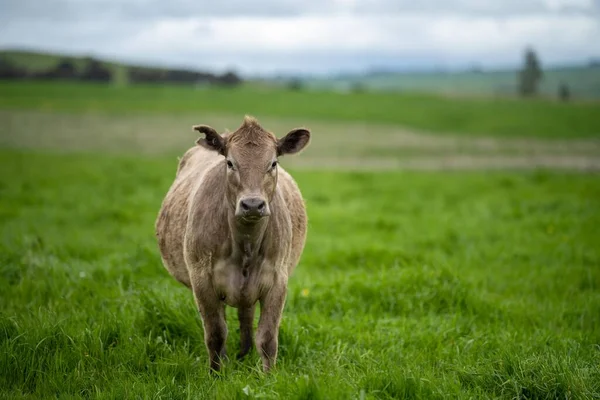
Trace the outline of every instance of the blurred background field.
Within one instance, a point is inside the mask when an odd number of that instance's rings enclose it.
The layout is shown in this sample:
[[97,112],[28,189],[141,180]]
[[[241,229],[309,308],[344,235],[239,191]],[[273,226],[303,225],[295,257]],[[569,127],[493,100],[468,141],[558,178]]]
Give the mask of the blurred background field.
[[117,87],[91,83],[55,82],[0,82],[1,144],[15,148],[42,148],[63,151],[96,149],[161,154],[178,154],[193,142],[192,125],[202,123],[213,125],[220,131],[237,129],[244,114],[256,115],[273,132],[283,132],[291,126],[307,126],[315,131],[315,141],[302,156],[284,160],[292,166],[364,169],[412,168],[423,169],[458,168],[524,168],[548,167],[593,170],[599,169],[600,122],[595,102],[561,103],[547,100],[491,99],[463,98],[451,99],[434,94],[370,93],[343,94],[330,91],[293,91],[277,87],[264,87],[249,82],[233,88],[141,85]]
[[[463,69],[408,71],[398,71],[382,69],[367,70],[361,73],[332,73],[324,75],[273,76],[268,79],[255,79],[265,86],[276,86],[321,91],[326,90],[342,93],[370,90],[388,92],[431,93],[449,96],[465,97],[513,97],[519,92],[517,68],[506,68],[484,69],[478,65]],[[567,85],[575,98],[587,100],[600,99],[600,60],[591,59],[572,65],[561,65],[544,68],[544,77],[539,83],[538,94],[549,99],[560,97],[559,87],[563,84]],[[12,67],[13,73],[20,68],[25,69],[30,73],[41,73],[55,68],[62,62],[71,64],[74,71],[82,72],[93,57],[87,57],[18,50],[0,51],[0,59],[4,64],[4,74],[8,74],[8,66]],[[111,61],[104,61],[99,64],[111,73],[108,80],[116,85],[127,85],[131,80],[128,70],[142,67]],[[153,68],[158,71],[167,71],[169,68]]]
[[[208,398],[363,399],[420,398],[600,399],[600,72],[594,34],[600,32],[597,3],[537,2],[539,10],[511,3],[502,11],[484,2],[470,11],[451,1],[466,19],[456,26],[441,13],[373,2],[363,19],[360,2],[337,4],[331,15],[306,6],[314,14],[280,9],[284,16],[266,16],[272,8],[241,9],[230,21],[226,11],[174,3],[165,8],[126,8],[107,0],[86,5],[56,1],[60,26],[52,24],[53,9],[23,9],[15,2],[6,14],[0,54],[0,398]],[[277,371],[264,377],[255,351],[242,363],[230,359],[220,380],[209,377],[201,323],[190,292],[171,278],[161,265],[154,234],[154,220],[175,172],[178,158],[198,139],[191,125],[209,124],[221,132],[236,129],[248,113],[279,137],[298,125],[312,129],[312,143],[302,154],[280,160],[296,179],[304,195],[309,215],[309,238],[300,264],[292,277],[280,335],[280,357]],[[428,22],[416,27],[407,22],[411,35],[397,35],[404,24],[387,24],[386,13],[425,15]],[[234,355],[239,338],[235,310],[228,309],[229,353]],[[442,38],[457,42],[441,51],[426,39],[453,26]],[[402,50],[408,40],[432,57],[424,58]],[[34,22],[46,36],[20,29]],[[239,51],[253,40],[255,52]],[[497,20],[502,34],[489,34]],[[207,65],[210,55],[227,59]],[[291,29],[278,35],[263,33],[277,29]],[[373,55],[380,44],[384,56]],[[349,36],[346,23],[357,32]]]

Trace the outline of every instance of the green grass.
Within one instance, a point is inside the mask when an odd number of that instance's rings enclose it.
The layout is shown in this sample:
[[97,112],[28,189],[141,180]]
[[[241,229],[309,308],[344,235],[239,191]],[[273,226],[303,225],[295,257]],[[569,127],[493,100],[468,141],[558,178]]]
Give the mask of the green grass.
[[[280,358],[275,373],[263,376],[256,351],[244,362],[229,361],[221,378],[209,378],[201,324],[190,292],[172,279],[161,265],[153,232],[154,219],[176,168],[173,157],[111,156],[89,153],[55,155],[2,150],[0,160],[0,398],[242,398],[323,399],[458,398],[585,399],[600,398],[600,185],[597,175],[549,173],[417,172],[362,173],[293,171],[307,201],[310,222],[307,246],[300,265],[292,278],[280,335]],[[229,348],[233,354],[239,337],[233,308],[228,310]]]
[[[0,263],[0,398],[236,398],[333,399],[447,398],[600,399],[600,183],[598,175],[536,171],[526,172],[335,172],[327,169],[303,170],[301,166],[336,165],[336,156],[357,164],[401,156],[404,141],[415,144],[415,138],[396,125],[463,135],[458,146],[486,157],[505,150],[553,154],[564,144],[566,155],[593,157],[596,141],[572,141],[574,137],[596,138],[600,133],[596,104],[562,104],[540,101],[446,99],[432,96],[400,94],[292,92],[256,87],[222,90],[175,87],[116,87],[60,83],[0,83]],[[246,113],[255,115],[280,135],[300,122],[314,126],[314,141],[308,151],[289,163],[306,199],[310,223],[306,249],[291,282],[280,333],[280,356],[275,373],[264,375],[255,351],[244,362],[230,361],[219,379],[209,377],[201,323],[190,292],[174,280],[162,267],[153,230],[156,214],[175,173],[177,155],[193,143],[192,122],[234,129]],[[419,135],[431,158],[456,154],[452,134],[448,143]],[[239,338],[235,309],[228,309],[228,353],[235,354]],[[504,140],[508,137],[565,138],[555,142]],[[480,134],[497,135],[492,145],[471,139]]]
[[122,87],[76,83],[0,82],[0,109],[29,109],[49,111],[123,114],[136,113],[177,115],[195,113],[200,117],[206,113],[251,114],[262,116],[290,118],[300,116],[309,119],[332,121],[365,122],[406,126],[427,131],[478,136],[561,138],[600,137],[600,115],[597,103],[573,103],[565,104],[541,100],[479,99],[451,99],[432,95],[385,93],[356,93],[348,94],[310,91],[298,92],[249,86],[230,90],[213,88],[196,89],[192,87],[164,86],[158,87],[145,86]]

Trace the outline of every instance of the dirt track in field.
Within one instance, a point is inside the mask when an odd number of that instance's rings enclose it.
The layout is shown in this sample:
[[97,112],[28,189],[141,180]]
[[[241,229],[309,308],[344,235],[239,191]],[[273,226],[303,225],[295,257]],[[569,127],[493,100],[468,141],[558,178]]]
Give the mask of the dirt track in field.
[[[404,169],[424,170],[497,169],[522,169],[543,168],[588,171],[600,171],[600,139],[549,140],[526,138],[505,138],[444,134],[430,134],[392,126],[368,124],[310,121],[299,119],[260,118],[260,122],[268,129],[281,136],[294,127],[306,125],[312,132],[312,142],[303,154],[282,160],[284,165],[296,168],[369,170]],[[191,131],[191,125],[201,123],[211,125],[220,131],[237,129],[243,118],[223,115],[185,116],[153,115],[114,116],[91,114],[72,114],[49,112],[0,110],[0,148],[18,148],[68,152],[91,151],[153,155],[179,155],[193,145],[198,133]]]

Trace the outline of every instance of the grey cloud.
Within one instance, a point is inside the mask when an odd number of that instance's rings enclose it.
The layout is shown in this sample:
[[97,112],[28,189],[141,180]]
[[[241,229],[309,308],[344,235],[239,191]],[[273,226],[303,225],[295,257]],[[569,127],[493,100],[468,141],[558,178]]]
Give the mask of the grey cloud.
[[41,19],[59,22],[79,20],[110,19],[141,20],[170,18],[203,17],[260,16],[289,16],[330,10],[325,1],[325,7],[320,6],[318,0],[306,0],[302,2],[287,0],[262,0],[258,2],[252,2],[241,0],[225,1],[209,1],[175,0],[166,2],[159,0],[134,0],[130,1],[104,0],[86,2],[78,0],[48,0],[36,3],[17,0],[8,0],[3,2],[1,19],[8,20],[19,18],[30,20],[37,20]]
[[472,15],[510,16],[522,14],[542,14],[554,12],[565,13],[578,13],[587,14],[600,12],[600,0],[596,0],[588,7],[574,5],[568,6],[563,6],[557,10],[553,9],[543,0],[454,0],[450,1],[438,0],[423,0],[419,1],[401,0],[366,0],[356,3],[352,11],[362,13],[396,13],[421,12],[431,14],[452,13]]
[[2,5],[3,15],[0,19],[5,21],[20,18],[31,21],[40,20],[50,20],[58,22],[105,19],[110,20],[148,20],[169,18],[255,16],[272,17],[307,15],[329,15],[343,13],[359,14],[422,13],[432,14],[451,13],[470,15],[483,15],[508,16],[527,13],[543,14],[552,12],[569,13],[600,14],[600,0],[594,0],[590,7],[564,6],[558,10],[552,10],[544,0],[424,0],[419,1],[405,0],[363,0],[353,3],[345,4],[331,0],[263,0],[252,2],[243,0],[215,1],[172,0],[167,2],[160,0],[97,0],[93,1],[71,0],[49,0],[34,2],[19,0],[5,0]]

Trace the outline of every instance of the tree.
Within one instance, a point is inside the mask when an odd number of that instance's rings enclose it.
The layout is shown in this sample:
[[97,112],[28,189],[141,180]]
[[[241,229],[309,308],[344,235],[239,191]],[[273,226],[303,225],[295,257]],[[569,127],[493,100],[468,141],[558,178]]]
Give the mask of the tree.
[[34,74],[34,78],[45,80],[71,80],[78,79],[78,75],[77,70],[73,62],[68,58],[62,58],[55,67],[39,73]]
[[0,79],[21,79],[27,77],[27,71],[23,68],[16,65],[8,59],[4,57],[0,57]]
[[291,79],[287,84],[287,88],[290,90],[295,91],[299,91],[303,89],[304,85],[300,78],[293,78],[295,79]]
[[101,62],[92,58],[85,59],[86,65],[80,78],[83,80],[102,82],[110,82],[112,74],[110,70],[104,67]]
[[519,72],[518,76],[519,82],[518,81],[519,93],[523,96],[531,96],[537,94],[538,84],[542,77],[542,72],[539,60],[535,52],[532,48],[527,48],[525,52],[524,62],[524,66]]
[[570,96],[570,91],[569,87],[565,82],[561,82],[561,84],[559,86],[559,98],[561,101],[566,102],[569,100]]
[[222,75],[217,78],[217,83],[222,86],[229,86],[231,87],[239,85],[242,81],[242,80],[236,73],[232,71],[228,71]]
[[351,91],[354,93],[361,93],[365,92],[367,88],[365,84],[363,82],[357,81],[351,84]]

